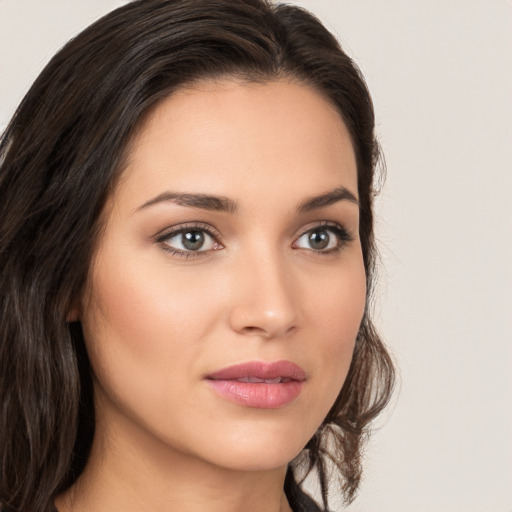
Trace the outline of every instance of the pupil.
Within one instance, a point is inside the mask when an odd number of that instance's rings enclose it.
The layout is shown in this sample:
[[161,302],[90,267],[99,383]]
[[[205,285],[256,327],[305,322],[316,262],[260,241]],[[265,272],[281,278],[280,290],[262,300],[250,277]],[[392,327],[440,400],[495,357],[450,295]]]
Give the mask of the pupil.
[[182,242],[184,247],[189,250],[197,250],[201,248],[204,243],[204,234],[199,231],[190,231],[182,234]]
[[325,231],[314,231],[309,236],[309,240],[310,244],[313,249],[322,249],[326,248],[329,243],[329,234]]

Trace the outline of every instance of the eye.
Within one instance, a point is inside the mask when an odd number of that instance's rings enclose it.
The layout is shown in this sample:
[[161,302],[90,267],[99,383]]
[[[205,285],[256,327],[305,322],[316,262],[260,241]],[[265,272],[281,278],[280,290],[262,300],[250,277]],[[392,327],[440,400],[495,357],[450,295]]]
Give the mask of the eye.
[[299,237],[293,245],[294,248],[305,249],[320,252],[324,252],[329,253],[340,249],[347,243],[353,240],[353,238],[346,229],[339,225],[321,225],[307,231]]
[[223,247],[217,241],[214,235],[205,227],[193,226],[191,227],[181,227],[169,231],[157,237],[157,242],[162,245],[164,249],[173,253],[188,256],[192,253],[202,253],[213,250],[221,249]]

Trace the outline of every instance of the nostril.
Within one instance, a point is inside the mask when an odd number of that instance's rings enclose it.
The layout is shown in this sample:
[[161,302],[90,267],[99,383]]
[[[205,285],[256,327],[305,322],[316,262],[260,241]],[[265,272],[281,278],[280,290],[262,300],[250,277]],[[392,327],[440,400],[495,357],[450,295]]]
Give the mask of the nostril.
[[242,329],[243,334],[250,335],[269,337],[281,336],[283,335],[288,336],[292,334],[297,330],[297,326],[291,326],[285,331],[274,331],[270,329],[268,330],[262,327],[252,326],[247,326]]
[[254,326],[247,326],[243,328],[243,331],[247,334],[260,334],[264,332],[264,329]]

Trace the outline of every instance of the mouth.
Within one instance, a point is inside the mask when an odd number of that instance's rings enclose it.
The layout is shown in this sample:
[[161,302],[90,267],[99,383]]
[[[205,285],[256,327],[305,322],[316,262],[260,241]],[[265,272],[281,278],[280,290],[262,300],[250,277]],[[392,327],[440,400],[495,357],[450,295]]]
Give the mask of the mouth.
[[289,361],[280,361],[269,363],[255,361],[225,368],[207,376],[206,380],[211,389],[224,399],[246,407],[265,409],[274,409],[284,407],[297,399],[307,378],[306,372],[299,366]]
[[271,379],[265,379],[254,376],[246,376],[248,377],[243,377],[235,379],[229,379],[231,380],[235,380],[239,382],[256,383],[261,383],[272,384],[285,382],[289,382],[293,379],[286,377],[278,377]]

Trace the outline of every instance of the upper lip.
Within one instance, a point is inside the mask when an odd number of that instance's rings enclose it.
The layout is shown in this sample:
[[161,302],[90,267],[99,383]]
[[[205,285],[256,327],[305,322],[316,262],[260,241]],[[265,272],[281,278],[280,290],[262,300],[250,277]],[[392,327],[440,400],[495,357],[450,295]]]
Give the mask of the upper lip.
[[281,361],[271,362],[253,361],[239,364],[227,367],[208,375],[207,378],[213,380],[226,380],[247,379],[251,378],[263,381],[266,380],[281,379],[301,381],[306,380],[306,372],[298,365],[289,361]]

